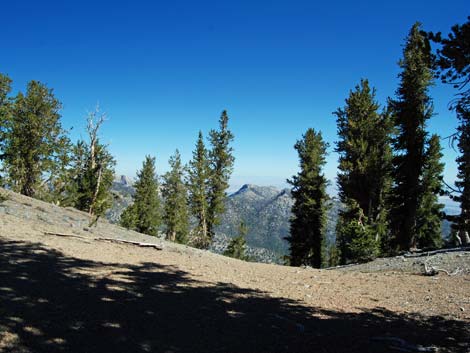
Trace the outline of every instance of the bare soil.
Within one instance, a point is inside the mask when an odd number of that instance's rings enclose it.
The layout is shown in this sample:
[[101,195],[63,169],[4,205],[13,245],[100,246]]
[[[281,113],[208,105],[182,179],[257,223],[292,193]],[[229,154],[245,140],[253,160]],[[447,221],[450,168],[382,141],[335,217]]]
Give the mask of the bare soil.
[[[379,269],[315,270],[244,262],[149,237],[100,221],[96,228],[88,228],[86,213],[65,209],[8,192],[10,200],[0,204],[0,352],[214,352],[382,352],[411,351],[470,352],[470,282],[468,253],[464,253],[456,260],[463,269],[458,275],[422,276],[415,271]],[[101,237],[111,237],[158,243],[163,250],[92,240]],[[86,239],[46,235],[45,231],[78,235]]]

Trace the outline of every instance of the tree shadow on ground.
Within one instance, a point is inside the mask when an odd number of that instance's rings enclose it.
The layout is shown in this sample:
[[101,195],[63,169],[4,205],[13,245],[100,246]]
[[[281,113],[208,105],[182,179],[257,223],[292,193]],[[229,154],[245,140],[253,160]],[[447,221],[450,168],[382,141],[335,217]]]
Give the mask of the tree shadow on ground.
[[464,352],[468,350],[469,332],[464,322],[435,317],[406,316],[381,309],[355,314],[308,307],[294,301],[271,297],[265,293],[236,287],[226,283],[213,284],[191,279],[188,274],[173,267],[150,263],[128,265],[81,260],[44,247],[40,244],[0,240],[0,351],[7,352],[152,352],[383,352],[388,352],[387,342],[370,340],[379,336],[399,337],[411,343],[443,347],[450,352]]

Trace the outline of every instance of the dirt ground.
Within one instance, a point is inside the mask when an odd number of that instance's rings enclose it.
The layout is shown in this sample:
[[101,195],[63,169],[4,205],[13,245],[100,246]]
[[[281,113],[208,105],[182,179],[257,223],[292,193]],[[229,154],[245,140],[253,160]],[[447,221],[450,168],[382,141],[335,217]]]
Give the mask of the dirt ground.
[[[409,351],[470,352],[470,275],[466,272],[453,276],[442,274],[430,277],[408,273],[389,271],[363,273],[358,271],[318,270],[248,263],[158,240],[163,250],[92,240],[97,237],[113,235],[135,239],[136,233],[103,222],[96,228],[91,230],[84,226],[69,226],[74,222],[81,222],[87,216],[75,210],[67,210],[11,194],[11,199],[0,206],[0,352],[174,352],[384,352]],[[47,231],[81,235],[89,239],[83,239],[46,235]]]

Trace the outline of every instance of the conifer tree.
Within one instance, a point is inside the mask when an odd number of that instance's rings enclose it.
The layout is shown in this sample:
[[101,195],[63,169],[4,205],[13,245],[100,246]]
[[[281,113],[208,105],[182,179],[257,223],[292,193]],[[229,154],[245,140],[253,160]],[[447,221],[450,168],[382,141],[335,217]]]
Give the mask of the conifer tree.
[[391,216],[391,229],[394,239],[394,247],[400,250],[407,250],[417,246],[417,219],[422,190],[421,181],[424,173],[426,133],[426,121],[432,116],[433,110],[432,101],[428,93],[433,77],[432,68],[432,58],[429,42],[425,34],[420,29],[420,23],[415,23],[410,32],[403,52],[404,58],[399,62],[402,71],[399,75],[401,80],[397,93],[397,99],[390,102],[392,107],[397,134],[394,138],[393,144],[395,152],[393,163],[394,168],[393,173],[394,183],[391,200],[392,205]]
[[327,180],[323,174],[322,169],[326,162],[325,157],[328,144],[324,142],[321,133],[310,128],[294,146],[298,153],[300,164],[300,172],[287,181],[292,185],[292,195],[294,199],[294,204],[292,208],[292,217],[290,223],[290,235],[286,238],[290,245],[290,265],[295,266],[308,265],[313,267],[320,268],[324,261],[325,232],[326,213],[325,204],[328,197],[326,193]]
[[191,239],[191,244],[199,248],[208,248],[210,241],[208,234],[208,213],[208,190],[210,173],[208,155],[204,144],[202,132],[199,132],[196,148],[193,152],[193,159],[189,162],[188,177],[189,203],[191,214],[197,219],[197,224],[194,230]]
[[417,216],[416,228],[417,246],[420,248],[437,248],[442,245],[441,226],[444,205],[439,203],[438,197],[442,192],[442,185],[444,164],[440,161],[443,155],[441,149],[438,135],[433,134],[429,140],[425,157],[422,180],[422,189]]
[[458,167],[457,181],[455,183],[457,190],[457,194],[452,196],[452,199],[456,201],[460,204],[460,214],[456,217],[451,218],[453,225],[452,227],[453,231],[457,233],[461,240],[465,240],[468,234],[470,234],[470,110],[467,110],[465,106],[459,104],[456,108],[457,115],[459,119],[458,134],[459,135],[457,148],[460,154],[456,159]]
[[[0,73],[0,163],[4,157],[5,139],[5,135],[7,130],[7,126],[10,122],[11,114],[11,100],[9,97],[11,90],[11,86],[12,80],[7,76]],[[2,177],[0,174],[0,183],[3,184]]]
[[[338,133],[339,139],[336,150],[339,154],[338,181],[340,199],[345,207],[340,213],[337,230],[337,240],[342,264],[352,261],[367,260],[377,255],[383,239],[386,235],[387,221],[385,203],[385,199],[390,186],[391,152],[390,142],[391,124],[389,116],[386,112],[382,114],[378,113],[379,106],[375,99],[375,89],[371,89],[367,80],[361,80],[360,85],[356,86],[355,90],[351,91],[344,108],[340,108],[334,113],[337,117]],[[365,249],[359,249],[362,245]]]
[[90,113],[87,118],[87,125],[88,141],[79,140],[73,148],[71,160],[71,167],[69,171],[68,198],[67,203],[72,206],[80,210],[88,212],[91,218],[91,224],[95,223],[99,217],[103,215],[108,208],[111,207],[112,196],[110,191],[114,177],[114,171],[115,161],[109,152],[106,145],[100,143],[98,134],[100,128],[106,119],[106,115],[101,113],[98,106],[95,111]]
[[26,95],[19,93],[15,99],[12,109],[10,121],[6,126],[4,137],[3,166],[8,176],[9,185],[13,190],[28,196],[35,196],[39,190],[50,181],[43,177],[54,177],[55,168],[62,159],[63,153],[67,153],[69,140],[61,125],[59,111],[62,105],[54,96],[53,91],[38,81],[32,81],[28,83]]
[[188,195],[186,186],[184,182],[184,177],[185,169],[181,162],[180,152],[176,150],[175,154],[171,156],[169,161],[170,169],[163,177],[163,187],[162,192],[164,200],[164,213],[163,218],[166,229],[166,236],[167,240],[184,244],[188,241],[189,226],[187,200],[188,202]]
[[125,209],[121,217],[121,225],[127,228],[132,229],[138,232],[150,235],[157,235],[159,227],[161,223],[160,210],[160,202],[158,196],[158,184],[155,169],[155,157],[146,156],[143,165],[142,170],[137,173],[137,180],[134,185],[135,189],[135,193],[133,196],[133,203]]
[[451,142],[457,141],[457,147],[460,154],[457,158],[458,170],[456,185],[456,189],[449,187],[451,198],[460,203],[461,210],[459,216],[447,216],[448,219],[453,222],[452,227],[453,232],[457,235],[462,243],[466,241],[470,232],[470,89],[467,87],[470,82],[470,18],[469,16],[467,22],[462,25],[454,25],[447,37],[442,37],[441,33],[434,34],[430,32],[430,38],[442,46],[437,51],[437,61],[438,73],[443,83],[451,83],[458,92],[455,99],[450,103],[450,109],[455,110],[459,121],[456,134],[451,137]]
[[223,255],[246,261],[248,258],[245,253],[246,249],[246,236],[248,233],[248,229],[245,223],[242,221],[239,226],[238,230],[238,234],[236,237],[232,238],[227,248],[224,252]]
[[207,230],[210,240],[214,235],[214,228],[220,221],[220,216],[224,213],[225,207],[226,191],[228,187],[231,174],[233,170],[234,159],[233,154],[233,149],[230,145],[234,137],[232,133],[228,128],[228,116],[226,111],[223,111],[219,120],[219,129],[210,131],[209,136],[209,140],[212,148],[209,153],[210,168],[209,191],[208,195]]

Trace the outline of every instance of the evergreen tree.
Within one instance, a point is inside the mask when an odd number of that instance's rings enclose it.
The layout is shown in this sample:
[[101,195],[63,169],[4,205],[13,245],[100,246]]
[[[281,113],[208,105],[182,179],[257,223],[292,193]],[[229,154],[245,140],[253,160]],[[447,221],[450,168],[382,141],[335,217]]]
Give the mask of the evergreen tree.
[[193,151],[193,157],[189,164],[188,175],[189,201],[190,208],[192,215],[197,219],[197,225],[194,230],[191,242],[193,245],[199,248],[207,248],[210,244],[210,240],[208,234],[208,191],[210,174],[209,165],[208,154],[204,144],[202,132],[199,133],[195,151]]
[[211,130],[209,134],[209,138],[212,148],[209,153],[210,168],[209,191],[208,195],[207,230],[210,239],[212,240],[215,226],[220,223],[220,217],[225,210],[226,191],[228,187],[231,174],[233,170],[234,158],[232,154],[234,150],[230,145],[234,138],[232,133],[228,128],[228,116],[226,111],[223,111],[219,120],[219,130]]
[[79,140],[73,148],[71,160],[71,167],[69,171],[69,181],[67,190],[68,198],[67,203],[72,206],[80,210],[88,212],[91,218],[91,224],[95,223],[99,217],[103,215],[108,208],[111,207],[112,196],[110,191],[114,177],[114,171],[115,161],[107,149],[106,145],[100,143],[98,135],[99,130],[106,118],[106,114],[101,114],[98,107],[95,111],[89,114],[87,118],[87,131],[89,141]]
[[442,185],[444,164],[440,162],[443,155],[441,149],[438,135],[432,135],[428,143],[423,171],[422,182],[422,189],[420,202],[417,215],[416,232],[417,242],[417,246],[421,248],[437,248],[442,245],[441,226],[444,205],[438,202],[438,197],[442,192]]
[[[4,156],[3,154],[5,141],[5,135],[7,130],[7,126],[10,122],[11,118],[11,101],[9,97],[11,90],[11,86],[12,80],[7,76],[0,73],[0,162],[3,160]],[[0,185],[3,184],[2,178],[0,174]]]
[[292,208],[292,217],[290,223],[290,236],[286,238],[290,245],[290,264],[293,266],[308,265],[314,267],[320,268],[323,263],[324,248],[325,242],[324,230],[326,219],[325,203],[328,198],[326,192],[327,181],[322,172],[322,168],[326,162],[325,157],[328,144],[324,142],[321,133],[310,128],[294,146],[298,153],[300,162],[300,172],[288,181],[292,186],[292,195],[294,199],[294,204]]
[[441,48],[437,50],[437,58],[438,74],[441,78],[442,82],[452,84],[459,92],[455,101],[451,104],[451,108],[456,108],[459,104],[462,110],[470,111],[470,90],[467,86],[470,82],[470,17],[469,15],[467,22],[462,25],[455,24],[452,28],[448,36],[443,38],[440,32],[436,34],[430,33],[430,38],[437,43],[441,45]]
[[155,158],[150,156],[146,156],[142,169],[137,175],[138,177],[136,183],[134,184],[135,190],[133,197],[133,204],[127,207],[121,216],[121,225],[127,228],[132,229],[138,232],[150,235],[157,235],[161,221],[160,216],[160,202],[158,196],[158,186],[157,177],[155,171]]
[[459,120],[458,133],[459,137],[457,146],[460,153],[456,160],[458,167],[457,181],[455,183],[458,193],[451,198],[460,204],[460,214],[456,217],[450,218],[453,222],[452,230],[458,234],[462,241],[466,238],[466,235],[470,234],[470,110],[468,110],[463,106],[458,105],[456,109]]
[[37,81],[32,81],[28,83],[26,95],[18,94],[14,102],[9,123],[6,124],[6,129],[4,136],[3,166],[8,176],[9,184],[12,189],[27,196],[35,196],[40,189],[47,185],[51,177],[55,176],[56,167],[63,159],[63,154],[67,153],[69,141],[61,125],[59,111],[62,105],[54,96],[53,91]]
[[403,54],[404,58],[400,62],[401,72],[399,76],[401,80],[397,93],[397,100],[391,101],[397,134],[393,142],[395,153],[393,160],[394,169],[393,171],[394,183],[391,200],[392,205],[391,216],[391,230],[394,237],[394,245],[396,249],[407,250],[417,246],[417,219],[422,190],[421,181],[424,173],[426,132],[426,121],[431,117],[433,112],[432,101],[428,94],[429,87],[432,83],[433,74],[431,70],[432,64],[432,58],[429,42],[425,34],[420,31],[420,24],[416,23],[410,31]]
[[[367,80],[361,80],[360,85],[356,86],[355,90],[351,91],[344,108],[340,108],[334,113],[337,117],[338,133],[339,139],[336,150],[339,154],[338,181],[340,199],[345,207],[340,213],[337,231],[337,241],[342,263],[368,259],[377,255],[382,241],[386,237],[387,221],[385,203],[385,199],[390,187],[391,151],[390,142],[391,124],[389,116],[386,112],[382,114],[378,113],[379,106],[375,99],[375,89],[371,89]],[[361,244],[367,247],[362,250],[364,254],[369,255],[365,258],[357,248]],[[361,259],[352,255],[359,254]],[[357,249],[352,252],[352,245]]]
[[245,253],[246,249],[246,236],[248,233],[248,229],[245,223],[242,221],[239,226],[238,232],[239,234],[231,240],[227,248],[224,252],[223,255],[246,261],[248,258]]
[[164,206],[164,214],[163,218],[166,228],[166,237],[168,240],[184,244],[188,241],[189,226],[187,201],[188,197],[187,190],[184,180],[184,168],[181,162],[180,152],[176,150],[175,154],[169,159],[170,171],[163,176],[163,187],[162,192],[165,203]]

